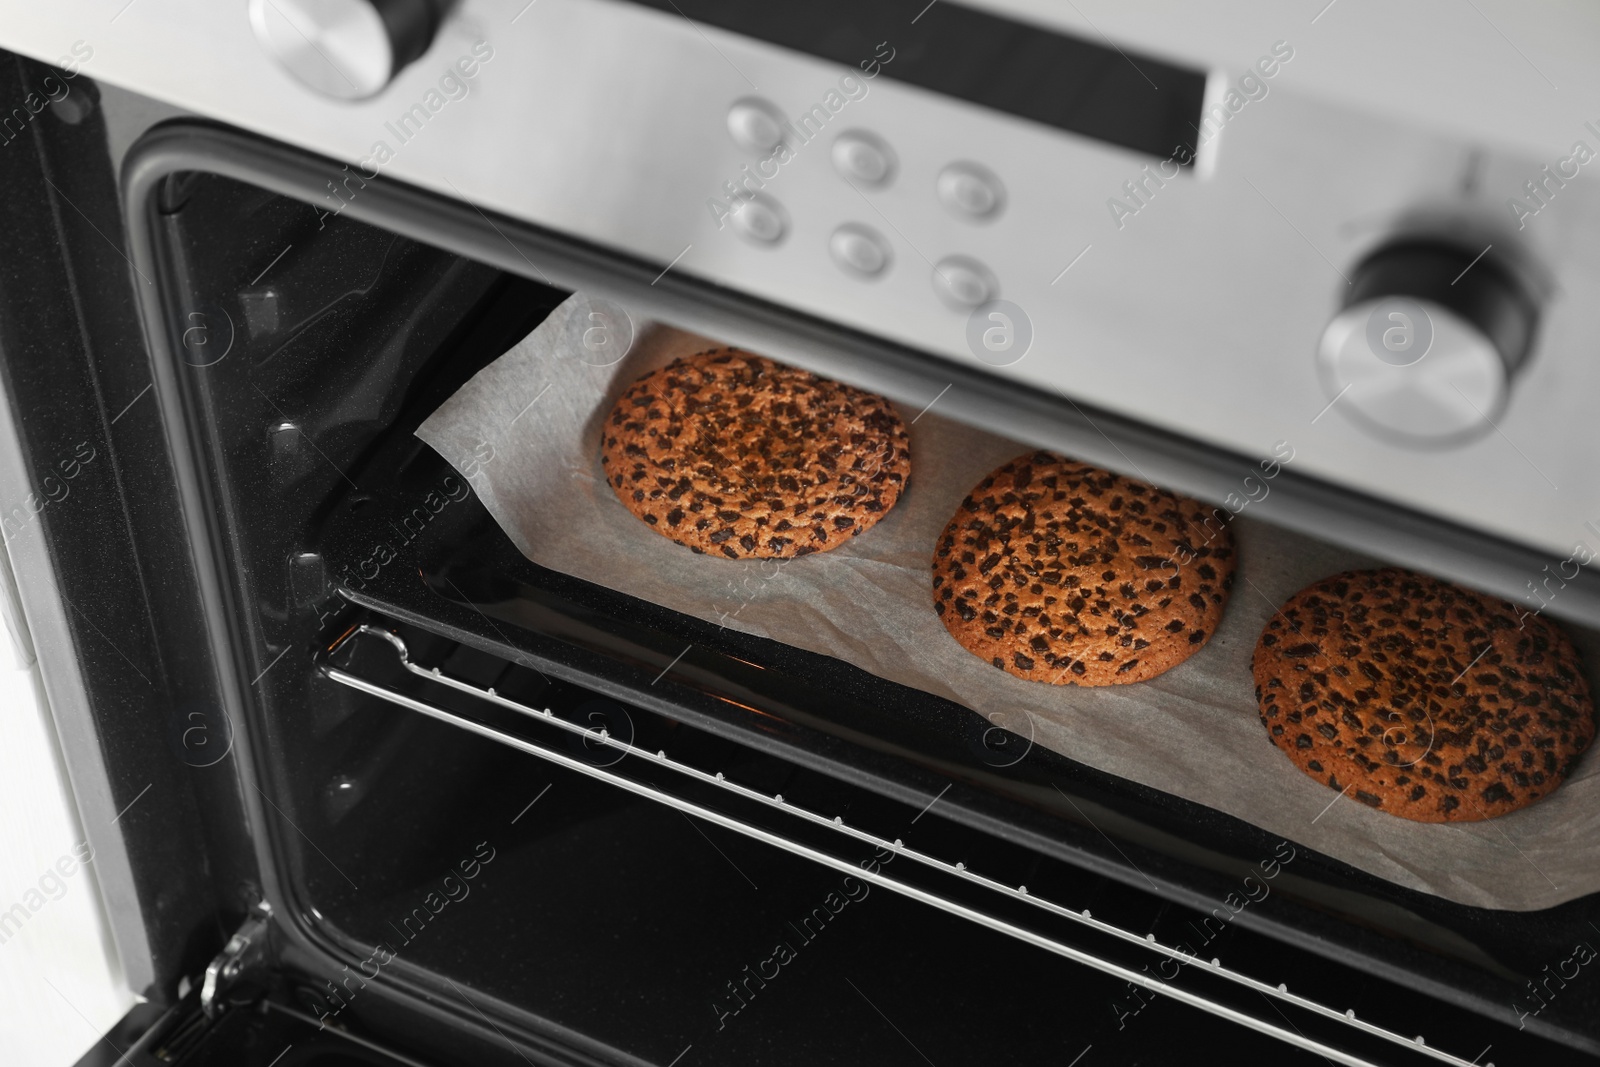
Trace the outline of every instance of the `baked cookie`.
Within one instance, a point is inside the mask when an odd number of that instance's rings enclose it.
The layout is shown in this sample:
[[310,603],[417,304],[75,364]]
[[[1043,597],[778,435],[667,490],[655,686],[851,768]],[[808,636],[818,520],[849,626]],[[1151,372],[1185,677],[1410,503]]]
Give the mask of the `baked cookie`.
[[907,487],[910,470],[907,431],[886,399],[731,347],[680,359],[639,379],[621,396],[604,424],[601,461],[607,480],[625,507],[657,532],[694,551],[732,558],[791,558],[836,547],[882,520]]
[[934,608],[947,629],[963,647],[1013,675],[1049,683],[1097,686],[1145,681],[1171,668],[1201,649],[1218,626],[1234,571],[1234,550],[1228,528],[1200,503],[1049,452],[1034,452],[1011,461],[982,480],[963,501],[938,541],[932,565]]
[[1317,582],[1295,594],[1268,622],[1254,651],[1253,670],[1260,716],[1275,744],[1305,773],[1375,808],[1419,822],[1478,821],[1525,806],[1554,790],[1573,768],[1594,734],[1593,702],[1576,650],[1557,625],[1499,600],[1422,575],[1392,568],[1344,573]]

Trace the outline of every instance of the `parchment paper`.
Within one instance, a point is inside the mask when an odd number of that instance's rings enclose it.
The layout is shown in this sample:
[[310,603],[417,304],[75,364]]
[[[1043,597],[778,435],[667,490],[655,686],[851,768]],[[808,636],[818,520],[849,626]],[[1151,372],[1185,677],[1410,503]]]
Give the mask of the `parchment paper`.
[[[908,492],[880,524],[838,549],[789,561],[734,561],[692,553],[655,533],[627,512],[604,481],[599,461],[600,424],[617,396],[641,375],[671,359],[715,346],[705,339],[641,321],[633,347],[618,362],[597,366],[625,350],[615,333],[627,320],[621,309],[578,294],[504,356],[476,375],[420,427],[417,434],[470,479],[481,500],[520,550],[539,564],[697,617],[846,661],[884,678],[959,702],[1024,737],[1096,768],[1225,812],[1393,882],[1468,905],[1515,910],[1542,909],[1600,889],[1600,773],[1592,751],[1564,787],[1529,808],[1477,824],[1419,824],[1369,809],[1305,777],[1269,740],[1256,714],[1250,659],[1257,636],[1275,607],[1316,578],[1374,561],[1253,520],[1247,508],[1233,523],[1240,567],[1221,627],[1211,642],[1190,660],[1149,682],[1108,688],[1055,687],[1012,677],[965,651],[949,636],[931,608],[930,559],[935,540],[961,500],[978,479],[1028,446],[925,412],[900,409],[910,429],[913,475]],[[1567,627],[1583,652],[1593,685],[1600,644],[1595,635]],[[613,331],[607,345],[594,346],[596,323]],[[484,440],[494,445],[494,459],[482,462]]]

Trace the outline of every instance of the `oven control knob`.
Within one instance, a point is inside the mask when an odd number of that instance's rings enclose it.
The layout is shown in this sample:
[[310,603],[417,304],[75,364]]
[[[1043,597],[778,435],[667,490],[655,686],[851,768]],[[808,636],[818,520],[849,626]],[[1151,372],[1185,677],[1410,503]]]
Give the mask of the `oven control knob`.
[[1414,446],[1445,446],[1464,443],[1493,428],[1508,400],[1512,378],[1531,350],[1539,311],[1533,294],[1490,248],[1480,253],[1440,243],[1410,242],[1382,248],[1359,264],[1351,276],[1344,307],[1324,331],[1315,360],[1330,406],[1379,437]]
[[383,89],[403,67],[423,54],[429,47],[451,0],[249,0],[249,21],[259,45],[286,70],[310,88],[333,98],[352,100],[368,98]]

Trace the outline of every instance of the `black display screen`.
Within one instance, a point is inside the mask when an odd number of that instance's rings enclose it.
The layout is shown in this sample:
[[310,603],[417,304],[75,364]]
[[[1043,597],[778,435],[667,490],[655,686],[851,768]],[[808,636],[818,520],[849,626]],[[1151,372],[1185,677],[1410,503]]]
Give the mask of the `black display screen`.
[[[896,0],[887,4],[862,0],[634,0],[661,11],[857,68],[892,52],[892,59],[877,68],[884,76],[1050,126],[1164,158],[1196,141],[1206,75],[1120,48],[1104,38],[1085,40],[942,0]],[[1180,162],[1193,161],[1191,152],[1182,152]]]

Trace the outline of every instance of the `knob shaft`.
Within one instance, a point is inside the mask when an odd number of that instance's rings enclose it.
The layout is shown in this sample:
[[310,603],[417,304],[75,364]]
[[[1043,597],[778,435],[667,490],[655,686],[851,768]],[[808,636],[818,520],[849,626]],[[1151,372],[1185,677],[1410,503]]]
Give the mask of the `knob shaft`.
[[1491,429],[1508,400],[1512,378],[1532,349],[1538,316],[1537,301],[1509,267],[1488,252],[1478,253],[1442,243],[1414,241],[1384,247],[1356,266],[1342,310],[1324,330],[1317,358],[1319,374],[1333,406],[1379,436],[1407,444],[1440,446],[1464,443]]
[[422,55],[431,44],[451,0],[249,0],[249,16],[252,30],[261,47],[304,85],[333,98],[350,100],[365,99],[382,90],[404,66]]

